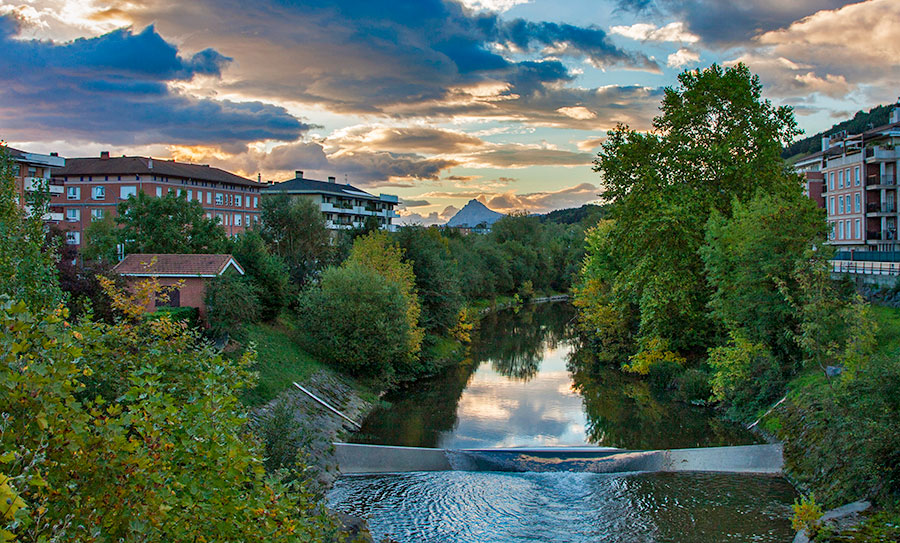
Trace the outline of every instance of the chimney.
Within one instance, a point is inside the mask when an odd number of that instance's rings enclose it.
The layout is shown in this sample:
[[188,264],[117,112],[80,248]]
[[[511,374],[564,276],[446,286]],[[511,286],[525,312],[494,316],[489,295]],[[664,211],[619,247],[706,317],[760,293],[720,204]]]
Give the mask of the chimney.
[[257,182],[260,183],[261,183],[261,173],[258,173],[258,178]]
[[900,122],[900,98],[898,98],[897,103],[893,107],[890,112],[890,118],[889,123],[896,123]]
[[296,170],[295,173],[295,178],[298,179],[303,179],[303,171],[301,170]]
[[150,158],[148,160],[148,169],[153,169],[153,160],[154,159]]
[[110,158],[110,154],[109,151],[101,151],[100,156],[100,158],[104,160],[108,160]]
[[329,176],[328,178],[328,182],[331,183],[335,183],[336,181],[336,177],[334,176]]
[[52,157],[59,157],[58,152],[51,152],[50,155]]
[[828,150],[828,149],[830,145],[830,136],[826,135],[822,137],[821,142],[821,150],[824,151]]

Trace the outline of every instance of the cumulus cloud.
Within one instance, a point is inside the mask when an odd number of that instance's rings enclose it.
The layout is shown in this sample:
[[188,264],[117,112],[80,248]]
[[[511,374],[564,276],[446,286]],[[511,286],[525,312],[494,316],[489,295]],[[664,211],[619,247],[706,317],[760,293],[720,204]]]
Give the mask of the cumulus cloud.
[[588,152],[598,148],[606,141],[607,137],[600,137],[598,138],[593,138],[576,142],[576,146],[580,151]]
[[897,73],[900,73],[900,27],[895,22],[900,19],[900,3],[893,0],[869,0],[838,9],[821,11],[795,22],[785,28],[761,34],[755,41],[756,46],[735,60],[744,62],[759,74],[771,94],[786,97],[800,97],[815,93],[835,98],[841,98],[864,86],[879,101],[891,99],[896,95]]
[[669,55],[667,59],[667,66],[675,68],[679,68],[691,64],[698,63],[700,58],[699,53],[685,48],[681,48],[676,52]]
[[47,41],[15,39],[19,25],[11,16],[0,17],[0,73],[4,73],[4,83],[0,88],[0,118],[5,138],[28,141],[66,137],[98,142],[145,144],[155,143],[214,144],[237,146],[260,140],[294,140],[310,128],[281,107],[256,101],[242,102],[193,97],[171,89],[169,83],[203,77],[218,78],[231,59],[208,47],[188,57],[183,56],[151,26],[136,34],[123,29],[93,38],[84,38],[60,44]]
[[736,1],[716,0],[618,0],[618,5],[624,9],[636,12],[655,14],[661,17],[673,17],[685,23],[688,32],[699,37],[706,44],[724,47],[747,42],[755,36],[763,32],[783,28],[804,17],[823,9],[833,9],[856,2],[857,0],[745,0]]
[[577,152],[527,145],[507,144],[477,153],[468,155],[462,159],[467,166],[474,167],[519,168],[530,166],[550,165],[555,166],[583,166],[591,163],[592,157],[589,153]]
[[687,31],[683,22],[673,22],[661,27],[657,27],[656,25],[648,23],[638,23],[628,26],[614,26],[610,28],[610,33],[620,35],[635,40],[657,42],[670,42],[697,43],[700,39],[698,36]]

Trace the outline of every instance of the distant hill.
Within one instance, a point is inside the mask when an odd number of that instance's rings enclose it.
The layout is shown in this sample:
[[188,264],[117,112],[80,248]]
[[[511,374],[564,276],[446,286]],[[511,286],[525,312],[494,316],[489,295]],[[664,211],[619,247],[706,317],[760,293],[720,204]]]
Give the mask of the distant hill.
[[447,222],[447,226],[454,227],[476,227],[483,223],[490,226],[505,215],[490,209],[478,200],[472,199]]
[[539,216],[541,222],[550,223],[567,224],[565,225],[581,223],[589,219],[591,223],[595,223],[604,217],[606,213],[606,207],[594,204],[585,204],[578,208],[570,208],[553,211]]
[[817,152],[821,150],[821,140],[823,136],[829,136],[845,129],[851,134],[860,133],[872,127],[883,125],[888,123],[890,111],[894,104],[876,106],[867,112],[858,111],[852,119],[838,123],[828,130],[795,142],[783,150],[782,157],[786,159],[799,155],[803,156]]

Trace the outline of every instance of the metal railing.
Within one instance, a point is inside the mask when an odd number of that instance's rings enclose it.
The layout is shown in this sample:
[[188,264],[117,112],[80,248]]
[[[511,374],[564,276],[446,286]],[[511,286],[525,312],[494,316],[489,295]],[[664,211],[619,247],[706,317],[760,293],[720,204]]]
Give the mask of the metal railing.
[[831,260],[838,261],[880,262],[895,262],[900,263],[900,251],[885,251],[863,250],[844,250],[835,252],[834,256]]
[[843,274],[878,275],[883,275],[896,276],[900,275],[900,263],[894,262],[876,262],[832,260],[832,272]]
[[897,232],[893,230],[887,230],[883,231],[875,230],[868,230],[866,238],[867,240],[878,241],[889,241],[897,239]]
[[867,212],[872,213],[894,213],[898,210],[895,202],[872,202],[867,204],[866,208]]
[[876,174],[867,176],[866,186],[884,185],[891,186],[896,185],[896,179],[895,175],[891,174],[882,175]]

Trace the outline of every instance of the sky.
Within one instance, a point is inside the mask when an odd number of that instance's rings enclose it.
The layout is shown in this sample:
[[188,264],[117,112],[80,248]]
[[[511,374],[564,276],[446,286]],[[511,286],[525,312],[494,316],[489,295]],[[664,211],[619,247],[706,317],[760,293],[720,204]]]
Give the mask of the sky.
[[861,110],[897,100],[900,89],[900,0],[777,0],[259,0],[191,0],[0,0],[0,138],[16,148],[71,157],[96,156],[101,150],[208,164],[252,178],[277,181],[293,178],[295,169],[316,180],[332,176],[373,193],[398,194],[403,223],[443,223],[471,198],[499,211],[543,212],[595,202],[603,181],[590,165],[607,132],[621,122],[641,131],[650,128],[665,87],[675,85],[682,70],[744,62],[760,77],[767,100],[793,107],[799,126],[811,135]]

